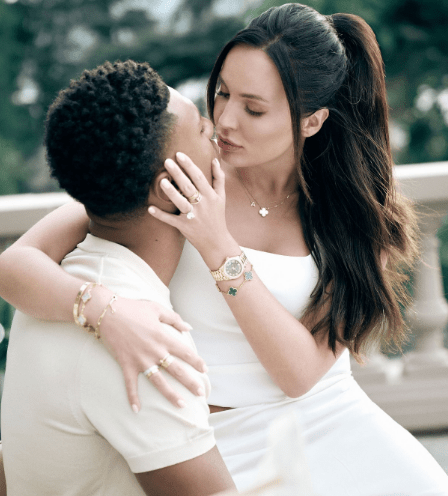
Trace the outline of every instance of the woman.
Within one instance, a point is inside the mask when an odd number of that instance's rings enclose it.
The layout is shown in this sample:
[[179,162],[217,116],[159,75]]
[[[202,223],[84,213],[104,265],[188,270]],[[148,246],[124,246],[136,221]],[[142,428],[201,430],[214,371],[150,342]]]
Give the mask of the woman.
[[[301,416],[314,491],[321,495],[448,494],[448,477],[417,441],[369,400],[350,376],[349,352],[360,359],[369,344],[377,341],[400,344],[404,336],[398,300],[401,284],[397,266],[411,261],[415,253],[414,222],[410,208],[394,190],[387,124],[387,109],[382,58],[372,30],[359,17],[343,14],[325,17],[305,5],[289,4],[266,11],[228,43],[218,58],[209,81],[208,103],[216,128],[226,182],[224,194],[222,172],[216,169],[214,190],[187,157],[177,157],[180,164],[191,177],[191,182],[172,160],[165,165],[186,198],[180,196],[167,181],[161,185],[183,215],[175,217],[151,207],[149,213],[179,228],[188,240],[170,288],[175,309],[192,325],[199,353],[208,362],[213,391],[209,399],[218,445],[239,490],[253,483],[256,466],[266,447],[267,426],[276,416],[293,410]],[[77,209],[66,228],[59,226],[34,230],[2,259],[3,275],[19,287],[21,295],[2,284],[2,295],[21,309],[45,318],[69,320],[73,301],[81,281],[70,280],[34,248],[38,247],[58,261],[85,235],[87,223]],[[160,359],[161,339],[148,345],[144,327],[125,326],[126,315],[115,315],[102,322],[102,335],[123,365],[131,402],[136,404],[135,375]],[[46,309],[46,298],[35,298],[36,288],[45,283],[55,297],[54,308]],[[120,333],[132,333],[136,348],[127,354],[120,345]],[[93,297],[85,316],[93,322],[100,311]],[[18,263],[28,253],[26,280]],[[64,241],[55,247],[55,239]]]

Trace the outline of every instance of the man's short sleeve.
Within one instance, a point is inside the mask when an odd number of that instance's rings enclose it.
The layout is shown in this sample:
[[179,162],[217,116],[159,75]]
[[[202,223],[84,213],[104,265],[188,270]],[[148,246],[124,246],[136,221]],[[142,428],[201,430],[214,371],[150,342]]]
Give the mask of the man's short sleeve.
[[[81,409],[77,414],[80,422],[89,424],[123,456],[134,473],[147,472],[186,461],[201,455],[212,449],[215,444],[213,429],[208,423],[209,410],[205,398],[195,396],[163,369],[160,371],[175,390],[185,399],[187,405],[184,409],[173,406],[153,385],[147,378],[140,374],[138,380],[138,392],[142,408],[138,414],[134,413],[128,401],[122,371],[118,364],[109,354],[101,343],[93,339],[87,343],[79,365],[77,386]],[[185,364],[204,384],[204,390],[209,391],[208,378]],[[179,333],[171,328],[172,333]]]

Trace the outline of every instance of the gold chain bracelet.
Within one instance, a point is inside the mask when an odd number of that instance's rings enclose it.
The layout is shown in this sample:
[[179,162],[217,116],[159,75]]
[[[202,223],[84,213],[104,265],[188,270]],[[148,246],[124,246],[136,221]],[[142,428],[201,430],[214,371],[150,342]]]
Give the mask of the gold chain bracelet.
[[102,320],[104,317],[109,307],[111,310],[111,314],[115,313],[115,311],[112,305],[118,298],[116,294],[114,294],[111,299],[106,306],[101,314],[98,319],[97,324],[93,331],[96,339],[100,339],[100,335],[99,331]]
[[236,287],[232,287],[232,285],[227,291],[223,291],[218,285],[218,282],[215,283],[217,288],[220,293],[231,296],[236,296],[241,287],[247,282],[251,281],[253,279],[253,275],[252,270],[253,270],[253,266],[252,264],[250,270],[244,272],[243,274],[244,278],[240,285]]

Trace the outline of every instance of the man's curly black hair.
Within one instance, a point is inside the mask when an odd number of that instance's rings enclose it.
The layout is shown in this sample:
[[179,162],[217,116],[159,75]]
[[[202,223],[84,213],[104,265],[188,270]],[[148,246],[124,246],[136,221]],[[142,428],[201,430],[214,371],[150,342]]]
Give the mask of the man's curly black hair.
[[169,90],[158,74],[148,64],[128,61],[107,62],[93,70],[85,71],[78,80],[72,80],[68,88],[61,91],[49,109],[47,116],[44,142],[51,174],[70,195],[83,204],[92,214],[102,217],[115,216],[119,214],[132,215],[147,204],[150,184],[154,176],[163,166],[166,147],[169,141],[175,118],[167,110],[169,99]]

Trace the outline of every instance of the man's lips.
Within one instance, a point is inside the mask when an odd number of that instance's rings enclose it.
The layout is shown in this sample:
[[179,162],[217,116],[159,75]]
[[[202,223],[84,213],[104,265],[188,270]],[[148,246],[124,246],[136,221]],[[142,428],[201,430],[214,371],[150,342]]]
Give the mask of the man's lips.
[[218,137],[218,146],[224,150],[227,151],[238,149],[243,147],[240,146],[235,144],[228,140],[225,140],[219,136]]

